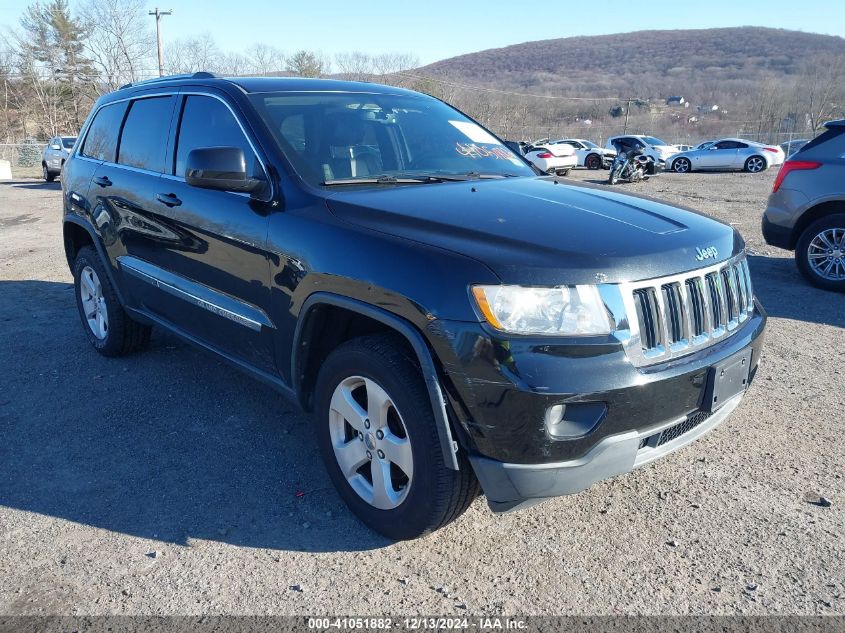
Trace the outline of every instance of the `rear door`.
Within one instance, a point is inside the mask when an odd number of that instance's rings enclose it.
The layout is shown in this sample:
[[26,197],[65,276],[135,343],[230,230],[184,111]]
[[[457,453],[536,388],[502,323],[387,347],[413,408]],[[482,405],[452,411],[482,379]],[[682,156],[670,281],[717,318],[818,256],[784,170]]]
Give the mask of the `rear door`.
[[137,245],[131,252],[143,261],[130,263],[143,269],[136,273],[142,278],[154,278],[147,291],[156,297],[149,309],[187,333],[231,357],[267,371],[275,371],[271,343],[273,326],[269,318],[269,267],[266,249],[268,219],[271,208],[269,189],[257,197],[242,193],[197,188],[187,184],[184,177],[187,158],[191,150],[206,147],[234,146],[242,149],[253,176],[267,181],[266,171],[235,109],[223,95],[191,93],[180,96],[173,126],[174,133],[164,175],[152,190],[153,208],[152,218],[161,231],[139,236]]
[[126,274],[126,269],[122,264],[127,257],[146,259],[152,258],[153,244],[174,239],[174,233],[156,217],[156,194],[165,164],[170,126],[176,100],[175,94],[134,98],[125,104],[126,112],[122,124],[118,123],[120,133],[116,153],[107,152],[94,174],[89,189],[89,196],[96,206],[95,218],[106,212],[97,222],[105,226],[104,242],[111,259],[118,261],[127,301],[134,307],[146,307],[150,298],[146,284],[136,276]]

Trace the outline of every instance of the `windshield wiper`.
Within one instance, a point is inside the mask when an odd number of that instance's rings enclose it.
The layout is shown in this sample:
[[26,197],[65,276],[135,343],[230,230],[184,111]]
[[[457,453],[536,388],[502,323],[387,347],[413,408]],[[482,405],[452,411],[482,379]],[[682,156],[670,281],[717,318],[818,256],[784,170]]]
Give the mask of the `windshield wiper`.
[[427,174],[404,174],[395,176],[387,175],[372,177],[363,177],[326,180],[320,184],[324,186],[336,186],[362,184],[383,184],[387,185],[402,184],[423,184],[443,182],[461,182],[470,180],[491,179],[498,179],[516,177],[518,175],[507,173],[500,174],[494,173],[469,172],[465,174],[443,174],[439,173]]
[[440,182],[450,179],[446,177],[428,175],[418,176],[386,176],[337,179],[327,180],[320,184],[327,186],[334,186],[360,184],[422,184]]
[[517,177],[517,174],[505,173],[490,173],[468,172],[465,176],[466,179],[495,179],[510,178]]

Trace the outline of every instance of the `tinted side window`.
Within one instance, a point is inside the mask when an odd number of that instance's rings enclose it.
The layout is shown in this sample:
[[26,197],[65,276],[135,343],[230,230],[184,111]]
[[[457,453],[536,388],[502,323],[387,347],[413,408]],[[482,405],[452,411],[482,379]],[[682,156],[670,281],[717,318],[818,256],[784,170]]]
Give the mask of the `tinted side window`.
[[189,152],[197,148],[226,146],[242,148],[247,166],[255,175],[255,155],[237,121],[224,103],[215,98],[203,96],[187,96],[181,118],[176,154],[175,175],[184,177],[187,158]]
[[799,149],[796,153],[803,153],[837,138],[836,142],[832,143],[831,148],[834,152],[840,150],[845,149],[845,126],[832,126],[823,133],[816,137]]
[[81,155],[94,159],[111,162],[115,162],[118,135],[126,108],[126,101],[105,106],[97,112],[88,132],[80,151]]
[[121,136],[117,163],[158,172],[164,172],[165,158],[174,98],[169,96],[134,100],[131,104]]

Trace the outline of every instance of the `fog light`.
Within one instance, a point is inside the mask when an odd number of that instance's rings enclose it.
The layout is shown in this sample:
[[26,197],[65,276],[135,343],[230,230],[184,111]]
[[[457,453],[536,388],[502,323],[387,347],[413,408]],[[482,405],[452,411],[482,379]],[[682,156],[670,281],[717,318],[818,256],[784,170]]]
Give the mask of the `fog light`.
[[583,403],[555,404],[548,408],[545,414],[545,426],[548,433],[553,439],[573,439],[584,436],[594,430],[606,416],[607,406],[605,402],[586,402]]
[[563,417],[566,410],[566,405],[562,404],[558,404],[549,408],[546,412],[545,417],[546,427],[551,430],[552,429],[563,421]]

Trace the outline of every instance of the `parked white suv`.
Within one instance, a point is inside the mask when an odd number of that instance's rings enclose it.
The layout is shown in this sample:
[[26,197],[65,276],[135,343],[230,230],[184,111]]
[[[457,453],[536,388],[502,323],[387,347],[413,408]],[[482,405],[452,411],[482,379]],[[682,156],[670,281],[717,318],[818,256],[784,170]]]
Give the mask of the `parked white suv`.
[[662,166],[669,157],[679,152],[678,146],[668,144],[661,140],[655,137],[646,135],[629,135],[610,136],[605,147],[609,149],[615,149],[614,142],[619,141],[632,146],[643,148],[644,154],[654,159],[656,163]]

